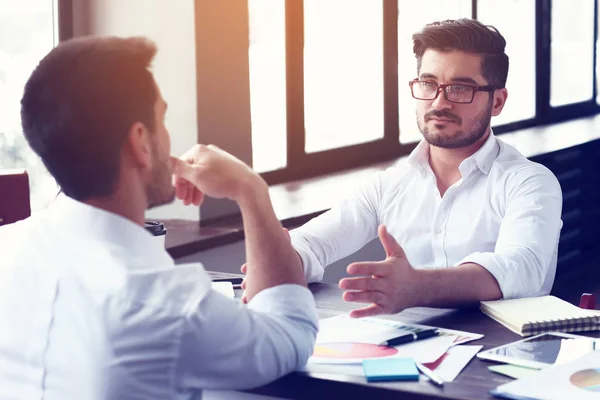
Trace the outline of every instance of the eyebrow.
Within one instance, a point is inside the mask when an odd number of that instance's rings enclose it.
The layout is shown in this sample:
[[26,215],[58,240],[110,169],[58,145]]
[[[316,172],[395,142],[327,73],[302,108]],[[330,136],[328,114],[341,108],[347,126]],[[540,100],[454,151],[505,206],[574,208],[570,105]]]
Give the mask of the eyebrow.
[[[457,82],[470,84],[478,86],[482,86],[477,82],[473,79],[469,77],[459,77],[461,76],[452,78],[451,79],[452,82]],[[432,79],[436,80],[438,78],[434,75],[429,73],[424,73],[420,75],[419,79]]]

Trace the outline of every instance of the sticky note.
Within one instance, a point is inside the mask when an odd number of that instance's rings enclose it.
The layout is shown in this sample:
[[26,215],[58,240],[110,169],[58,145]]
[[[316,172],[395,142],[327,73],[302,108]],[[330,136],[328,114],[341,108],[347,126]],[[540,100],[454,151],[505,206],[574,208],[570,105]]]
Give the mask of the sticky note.
[[380,381],[403,380],[419,380],[419,373],[413,358],[385,358],[383,359],[369,359],[363,360],[362,366],[366,378],[368,382]]

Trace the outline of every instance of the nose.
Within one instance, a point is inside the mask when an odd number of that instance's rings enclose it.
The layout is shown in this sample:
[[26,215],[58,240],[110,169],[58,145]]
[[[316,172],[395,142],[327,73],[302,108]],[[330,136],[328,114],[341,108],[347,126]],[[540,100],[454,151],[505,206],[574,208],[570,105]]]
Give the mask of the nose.
[[433,108],[439,110],[444,109],[448,109],[452,108],[453,103],[448,101],[446,98],[445,93],[443,88],[438,88],[438,94],[436,98],[432,101],[432,104]]

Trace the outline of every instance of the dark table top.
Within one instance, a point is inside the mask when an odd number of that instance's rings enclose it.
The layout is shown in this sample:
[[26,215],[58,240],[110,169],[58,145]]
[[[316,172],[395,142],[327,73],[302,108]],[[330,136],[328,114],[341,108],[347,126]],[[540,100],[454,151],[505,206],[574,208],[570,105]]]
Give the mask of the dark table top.
[[[467,399],[471,400],[492,399],[489,391],[512,379],[489,371],[487,367],[494,364],[474,357],[454,381],[445,383],[443,387],[437,387],[424,380],[416,382],[401,382],[367,383],[364,377],[337,374],[294,372],[270,384],[251,391],[255,393],[285,398],[310,399],[324,398],[333,399],[343,398],[412,399]],[[468,343],[484,345],[483,350],[521,339],[523,338],[475,309],[448,309],[412,308],[398,314],[378,317],[410,323],[434,326],[483,334],[484,338]],[[325,318],[349,312],[356,305],[344,302],[341,298],[342,291],[335,285],[319,283],[310,285],[310,289],[314,293],[320,318]],[[597,331],[589,335],[599,337]]]

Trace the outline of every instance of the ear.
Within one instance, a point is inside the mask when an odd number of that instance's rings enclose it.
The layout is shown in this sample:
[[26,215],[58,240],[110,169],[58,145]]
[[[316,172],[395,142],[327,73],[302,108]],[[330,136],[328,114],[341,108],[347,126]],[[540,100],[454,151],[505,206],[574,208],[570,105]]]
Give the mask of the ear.
[[508,96],[508,92],[506,88],[502,88],[500,89],[496,89],[494,92],[493,97],[493,101],[492,116],[498,116],[501,112],[502,111],[505,104]]
[[148,130],[142,122],[136,122],[131,126],[128,136],[128,143],[133,164],[143,169],[151,170],[152,166],[152,147],[150,135]]

